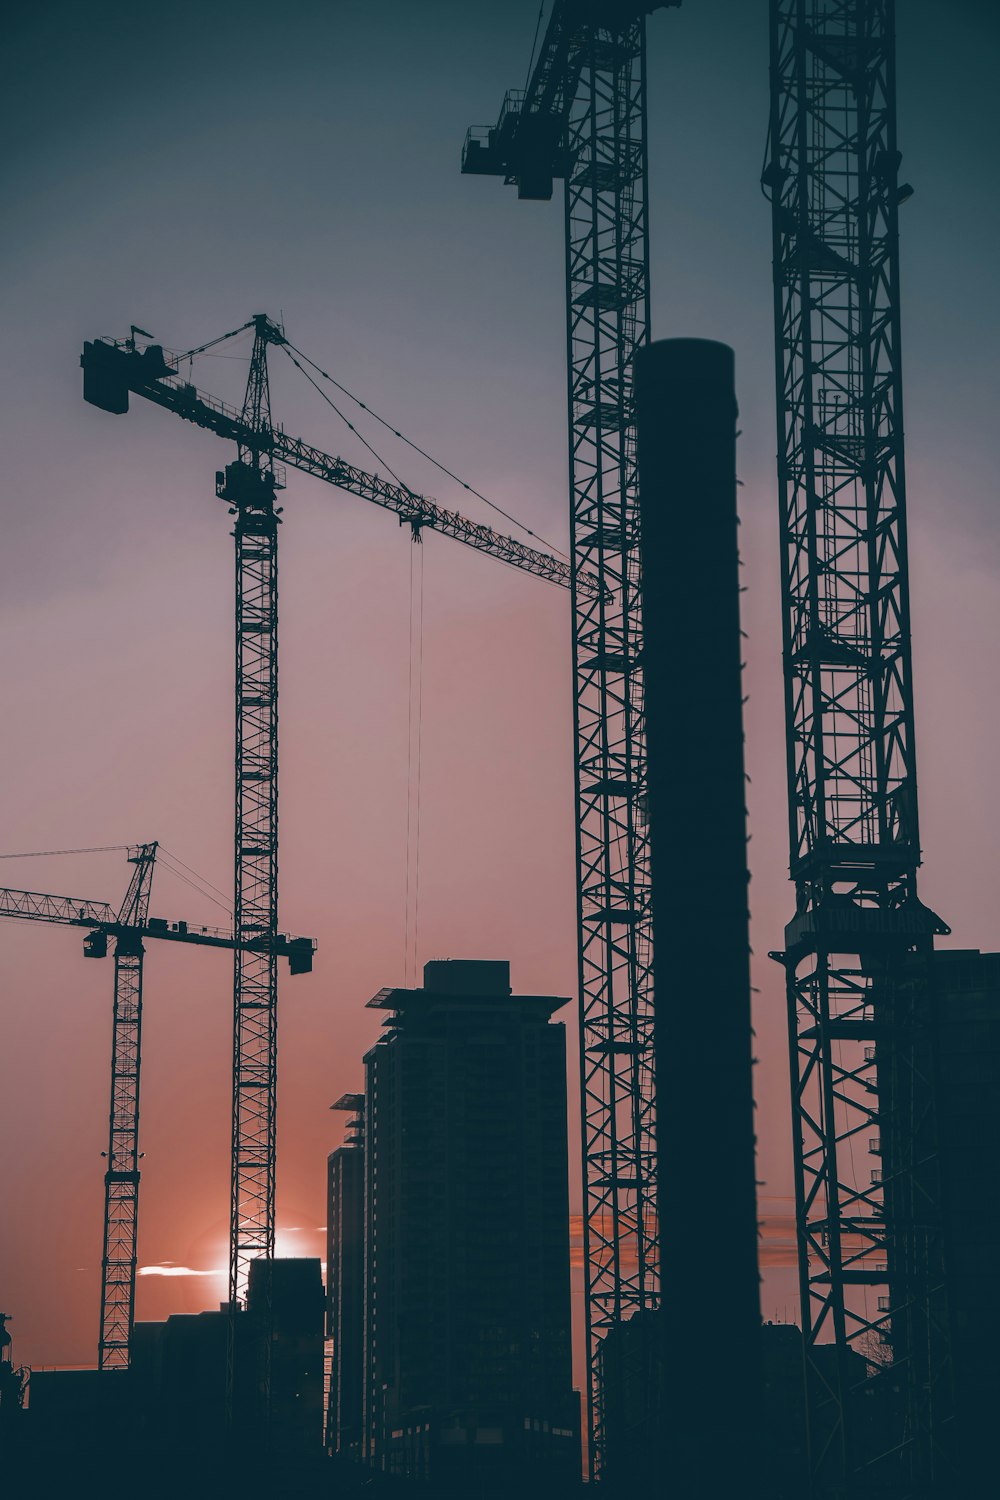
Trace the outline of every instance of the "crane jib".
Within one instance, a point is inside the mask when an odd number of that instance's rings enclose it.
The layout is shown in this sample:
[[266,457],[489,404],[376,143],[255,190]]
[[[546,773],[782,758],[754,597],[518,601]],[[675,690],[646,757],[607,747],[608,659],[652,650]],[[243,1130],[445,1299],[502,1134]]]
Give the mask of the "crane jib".
[[[138,921],[123,921],[108,903],[78,897],[54,895],[4,887],[0,891],[0,918],[39,921],[88,929],[85,945],[85,957],[106,957],[108,937],[118,940],[130,935],[141,940],[152,939],[232,950],[238,945],[231,930],[192,923],[148,916]],[[317,944],[315,939],[276,932],[272,937],[247,938],[237,946],[250,951],[272,953],[289,961],[289,972],[293,975],[310,972]]]
[[[396,513],[404,524],[435,530],[518,569],[570,590],[574,583],[570,564],[445,508],[429,498],[362,470],[274,427],[268,432],[271,458]],[[240,412],[183,380],[161,345],[152,344],[139,351],[126,342],[93,341],[85,343],[81,361],[84,377],[84,400],[115,415],[127,413],[132,392],[229,441],[247,444],[248,434]],[[598,599],[608,594],[597,579],[584,570],[576,574],[577,595]]]

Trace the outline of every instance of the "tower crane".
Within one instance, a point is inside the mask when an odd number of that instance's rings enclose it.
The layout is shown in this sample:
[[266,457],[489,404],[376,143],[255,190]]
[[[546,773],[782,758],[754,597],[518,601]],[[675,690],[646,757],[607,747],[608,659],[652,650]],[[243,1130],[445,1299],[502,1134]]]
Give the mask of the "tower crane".
[[[236,944],[232,931],[148,917],[152,881],[158,844],[154,842],[129,848],[127,858],[134,869],[126,895],[117,911],[105,902],[8,888],[0,889],[0,916],[84,928],[84,957],[106,958],[109,940],[114,941],[114,993],[109,1134],[104,1201],[99,1367],[104,1370],[128,1368],[134,1315],[137,1231],[140,1177],[138,1144],[144,940],[153,939],[232,950]],[[292,975],[311,971],[315,941],[276,933],[271,946],[275,956],[287,957]]]
[[99,1365],[101,1369],[128,1364],[134,1312],[139,1176],[138,1140],[142,1002],[143,946],[140,930],[147,922],[157,844],[153,842],[128,855],[135,868],[118,915],[121,930],[115,939],[112,1067],[103,1233]]
[[216,475],[216,491],[236,518],[236,876],[230,1304],[234,1309],[245,1296],[250,1260],[274,1252],[274,1207],[277,997],[274,938],[277,919],[278,842],[277,589],[277,491],[283,487],[286,464],[390,510],[418,536],[422,530],[436,530],[520,570],[567,588],[573,581],[578,597],[600,597],[607,586],[584,568],[572,569],[556,558],[470,520],[405,487],[367,473],[283,431],[271,418],[267,355],[270,346],[292,349],[281,326],[259,313],[242,326],[188,353],[194,355],[252,328],[254,339],[244,403],[240,412],[195,388],[178,373],[184,356],[170,356],[155,342],[139,349],[134,330],[128,339],[87,342],[82,353],[85,400],[117,415],[128,411],[130,394],[138,395],[237,445],[237,458]]
[[896,134],[894,0],[770,0],[771,132],[762,185],[772,204],[773,262],[790,866],[797,902],[780,954],[786,981],[801,1312],[812,1398],[811,1493],[843,1494],[875,1482],[897,1497],[950,1493],[952,1403],[931,1032],[933,938],[950,930],[918,897],[919,839],[911,655],[900,343],[898,208],[913,190],[900,180]]
[[[645,16],[682,0],[555,0],[526,88],[507,92],[495,127],[469,129],[462,154],[462,173],[502,177],[524,200],[549,200],[557,178],[564,181],[574,642],[581,1093],[585,1196],[584,1229],[591,1470],[600,1474],[604,1442],[598,1361],[602,1341],[614,1325],[657,1305],[659,1265],[656,1176],[649,852],[645,812],[646,783],[641,604],[632,359],[649,336],[645,47]],[[596,579],[598,590],[580,587],[584,575]]]

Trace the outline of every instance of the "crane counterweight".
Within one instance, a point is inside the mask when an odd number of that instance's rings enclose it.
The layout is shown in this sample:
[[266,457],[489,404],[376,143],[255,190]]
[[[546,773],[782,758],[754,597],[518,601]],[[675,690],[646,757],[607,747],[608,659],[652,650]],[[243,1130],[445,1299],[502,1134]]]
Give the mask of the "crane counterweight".
[[177,372],[166,362],[162,346],[151,344],[141,351],[121,345],[100,341],[85,344],[81,362],[84,373],[84,399],[89,403],[114,414],[128,413],[130,391]]

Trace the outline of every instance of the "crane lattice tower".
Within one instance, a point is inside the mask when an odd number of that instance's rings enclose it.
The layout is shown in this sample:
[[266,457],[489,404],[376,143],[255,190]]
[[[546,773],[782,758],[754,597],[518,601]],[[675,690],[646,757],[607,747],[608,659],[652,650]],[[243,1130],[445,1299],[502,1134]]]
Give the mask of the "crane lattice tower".
[[[811,1376],[813,1486],[818,1493],[874,1475],[894,1493],[926,1495],[947,1471],[951,1397],[930,1027],[932,938],[949,929],[917,899],[919,840],[913,713],[901,378],[897,210],[911,190],[897,179],[893,0],[770,0],[771,145],[763,182],[772,204],[783,630],[790,850],[797,905],[780,958],[786,969],[801,1313]],[[887,1400],[886,1412],[873,1424],[869,1397]],[[896,1411],[888,1393],[893,1383],[903,1391]]]
[[596,576],[603,587],[596,597],[574,588],[574,689],[581,1098],[585,1196],[584,1231],[591,1471],[600,1474],[604,1445],[600,1373],[600,1347],[613,1326],[658,1304],[659,1250],[656,1181],[651,912],[636,456],[632,360],[649,338],[646,111],[646,15],[681,1],[556,0],[525,91],[508,91],[495,128],[469,130],[463,154],[463,173],[504,177],[523,199],[551,199],[554,178],[564,178],[571,546],[574,577]]

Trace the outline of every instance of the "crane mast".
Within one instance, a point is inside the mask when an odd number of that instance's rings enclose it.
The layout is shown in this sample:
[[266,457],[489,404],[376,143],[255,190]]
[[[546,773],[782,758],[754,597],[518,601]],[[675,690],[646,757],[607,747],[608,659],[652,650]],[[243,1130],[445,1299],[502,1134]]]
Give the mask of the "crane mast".
[[[812,1493],[837,1493],[868,1478],[903,1496],[934,1494],[946,1475],[951,1399],[930,1023],[933,936],[949,929],[918,900],[919,839],[914,741],[899,332],[898,205],[912,190],[897,179],[893,0],[770,0],[771,148],[763,179],[772,207],[789,837],[797,906],[779,958],[786,972],[801,1311],[810,1376]],[[873,1424],[871,1397],[889,1404]]]
[[[613,1325],[655,1304],[659,1272],[654,1103],[652,960],[648,836],[644,813],[646,780],[635,431],[632,400],[632,358],[649,336],[648,255],[645,190],[644,20],[638,18],[619,28],[586,27],[572,50],[582,75],[568,117],[569,172],[565,192],[573,568],[594,573],[613,597],[594,600],[574,595],[574,634],[581,1088],[586,1203],[584,1216],[589,1364],[595,1374],[600,1343]],[[593,1401],[596,1472],[603,1442],[602,1402]]]
[[[599,1361],[602,1341],[615,1325],[658,1303],[659,1249],[656,1191],[651,912],[648,833],[645,816],[646,770],[635,425],[631,360],[649,336],[645,47],[645,16],[661,5],[590,0],[556,0],[526,91],[508,92],[495,128],[469,130],[461,164],[466,174],[502,176],[525,199],[550,199],[555,178],[564,178],[569,440],[573,589],[581,1097],[585,1195],[584,1229],[591,1469],[600,1474],[604,1442]],[[598,581],[594,591],[579,586],[584,577]]]
[[140,1173],[138,1148],[143,966],[144,948],[140,931],[147,921],[157,843],[143,844],[128,856],[135,869],[117,919],[121,928],[115,940],[113,1033],[110,1112],[103,1228],[102,1277],[99,1350],[99,1369],[128,1368],[134,1314],[137,1226]]
[[[264,315],[257,315],[237,459],[218,477],[217,492],[235,513],[236,569],[236,763],[235,846],[234,991],[231,1216],[229,1292],[231,1306],[244,1302],[251,1260],[274,1255],[277,1028],[277,964],[272,941],[277,932],[278,872],[278,611],[276,477],[272,456],[267,347],[284,336]],[[265,941],[260,951],[241,946],[257,938]]]

